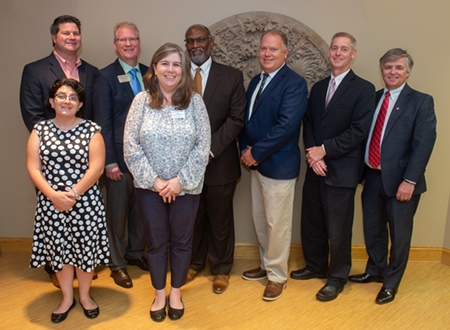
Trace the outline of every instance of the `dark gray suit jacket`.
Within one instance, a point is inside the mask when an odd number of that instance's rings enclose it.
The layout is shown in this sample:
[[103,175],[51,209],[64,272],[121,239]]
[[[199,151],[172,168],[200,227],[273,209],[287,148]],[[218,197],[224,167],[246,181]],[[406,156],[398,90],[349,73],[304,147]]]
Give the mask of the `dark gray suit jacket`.
[[[420,194],[426,191],[426,185],[424,173],[427,164],[432,152],[436,138],[436,119],[433,99],[430,95],[419,92],[411,88],[406,83],[395,104],[387,124],[381,147],[381,169],[383,186],[386,193],[389,197],[395,197],[399,186],[404,178],[417,183],[413,194]],[[376,98],[377,105],[383,94],[384,89],[377,91]]]
[[[116,163],[118,164],[121,172],[126,173],[130,173],[124,161],[123,152],[123,140],[124,128],[128,112],[131,104],[135,96],[129,82],[119,82],[117,77],[125,74],[123,69],[118,59],[113,63],[97,72],[95,76],[94,89],[94,121],[102,127],[102,135],[105,141],[106,153],[105,165]],[[139,64],[142,77],[147,72],[148,67],[142,64]]]
[[[61,78],[65,78],[65,74],[61,68],[58,61],[52,52],[49,56],[35,62],[30,63],[25,66],[23,71],[20,89],[20,104],[23,120],[30,132],[35,124],[45,119],[50,119],[54,117],[54,114],[50,113],[43,103],[48,97],[50,84],[54,81]],[[86,101],[83,105],[83,118],[88,119],[93,119],[93,107],[92,103],[94,75],[99,69],[82,60],[82,64],[78,67],[80,82],[86,90]]]
[[[325,183],[330,186],[346,188],[355,188],[360,181],[364,162],[364,142],[369,132],[374,111],[375,93],[375,87],[369,82],[357,76],[351,69],[339,85],[325,110],[325,100],[330,79],[328,77],[316,83],[312,88],[308,102],[308,108],[303,121],[304,127],[304,141],[307,148],[324,145],[326,153],[324,160],[327,166],[327,174],[325,178]],[[309,166],[306,173],[306,178],[312,180],[319,178]]]

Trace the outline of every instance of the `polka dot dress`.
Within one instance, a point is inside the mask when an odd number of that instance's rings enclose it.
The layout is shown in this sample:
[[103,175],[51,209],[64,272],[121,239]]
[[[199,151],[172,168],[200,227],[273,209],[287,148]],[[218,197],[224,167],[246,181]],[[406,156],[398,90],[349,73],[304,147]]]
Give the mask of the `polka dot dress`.
[[[51,266],[54,271],[61,271],[64,265],[70,264],[86,272],[90,272],[99,264],[109,265],[109,248],[105,215],[105,209],[101,193],[97,183],[87,190],[68,212],[60,212],[55,209],[51,201],[39,191],[35,217],[35,222],[30,267],[35,268],[47,264]],[[100,126],[86,119],[70,130],[63,132],[54,125],[52,120],[46,120],[35,125],[34,129],[40,139],[40,147],[39,152],[43,167],[42,171],[44,176],[53,189],[59,191],[69,191],[84,176],[89,166],[89,142],[96,132],[100,130]]]

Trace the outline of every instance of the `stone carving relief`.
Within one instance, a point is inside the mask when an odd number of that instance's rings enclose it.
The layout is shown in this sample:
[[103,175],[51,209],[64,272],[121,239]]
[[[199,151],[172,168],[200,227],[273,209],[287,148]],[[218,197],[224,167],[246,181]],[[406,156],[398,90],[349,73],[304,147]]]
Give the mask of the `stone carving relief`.
[[289,67],[306,79],[309,92],[313,84],[331,74],[327,56],[329,47],[323,39],[310,28],[293,18],[279,14],[267,12],[247,12],[226,18],[210,26],[210,30],[215,39],[215,44],[211,57],[217,62],[242,70],[246,89],[252,77],[261,72],[258,58],[260,38],[265,31],[272,29],[278,29],[284,32],[288,38],[288,47],[290,51],[286,62]]

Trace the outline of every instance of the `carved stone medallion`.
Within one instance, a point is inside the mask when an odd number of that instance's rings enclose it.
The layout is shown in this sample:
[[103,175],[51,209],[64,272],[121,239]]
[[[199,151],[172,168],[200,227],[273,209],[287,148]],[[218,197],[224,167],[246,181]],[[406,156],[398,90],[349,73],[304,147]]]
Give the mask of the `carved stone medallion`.
[[288,16],[269,12],[247,12],[226,18],[210,26],[210,30],[215,39],[212,57],[216,62],[242,70],[246,89],[252,77],[261,72],[258,58],[260,38],[265,31],[273,29],[278,29],[284,32],[288,38],[288,47],[290,51],[286,60],[286,64],[297,73],[304,77],[307,82],[309,92],[313,84],[331,74],[327,56],[329,47],[321,37],[306,25]]

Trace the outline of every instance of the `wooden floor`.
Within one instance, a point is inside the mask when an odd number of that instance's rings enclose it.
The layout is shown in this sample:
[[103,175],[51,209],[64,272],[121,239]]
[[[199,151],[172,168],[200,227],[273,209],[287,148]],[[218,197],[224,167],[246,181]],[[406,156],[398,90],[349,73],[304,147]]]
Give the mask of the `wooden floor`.
[[[153,298],[153,289],[150,283],[149,274],[134,266],[127,268],[134,282],[133,289],[124,289],[114,284],[107,268],[98,267],[99,279],[93,282],[91,294],[100,306],[100,316],[92,321],[85,317],[77,298],[77,305],[62,324],[57,325],[50,322],[50,315],[61,299],[61,292],[52,285],[43,269],[28,269],[29,254],[4,252],[0,259],[0,329],[226,329],[396,329],[414,329],[433,330],[450,329],[450,267],[439,263],[410,262],[395,301],[387,305],[377,306],[374,301],[381,285],[376,283],[361,285],[349,283],[335,301],[325,303],[315,300],[315,294],[324,285],[325,280],[296,281],[289,278],[283,296],[275,302],[265,302],[261,299],[266,281],[245,281],[240,276],[242,271],[257,267],[258,260],[236,260],[232,273],[228,290],[223,295],[216,295],[211,291],[212,277],[209,272],[202,272],[194,281],[181,288],[185,306],[185,316],[179,321],[172,321],[167,318],[163,323],[154,323],[149,316],[149,308]],[[351,274],[363,272],[366,264],[362,261],[355,261]],[[290,269],[303,268],[303,262],[291,260]],[[79,294],[75,288],[76,299]]]

